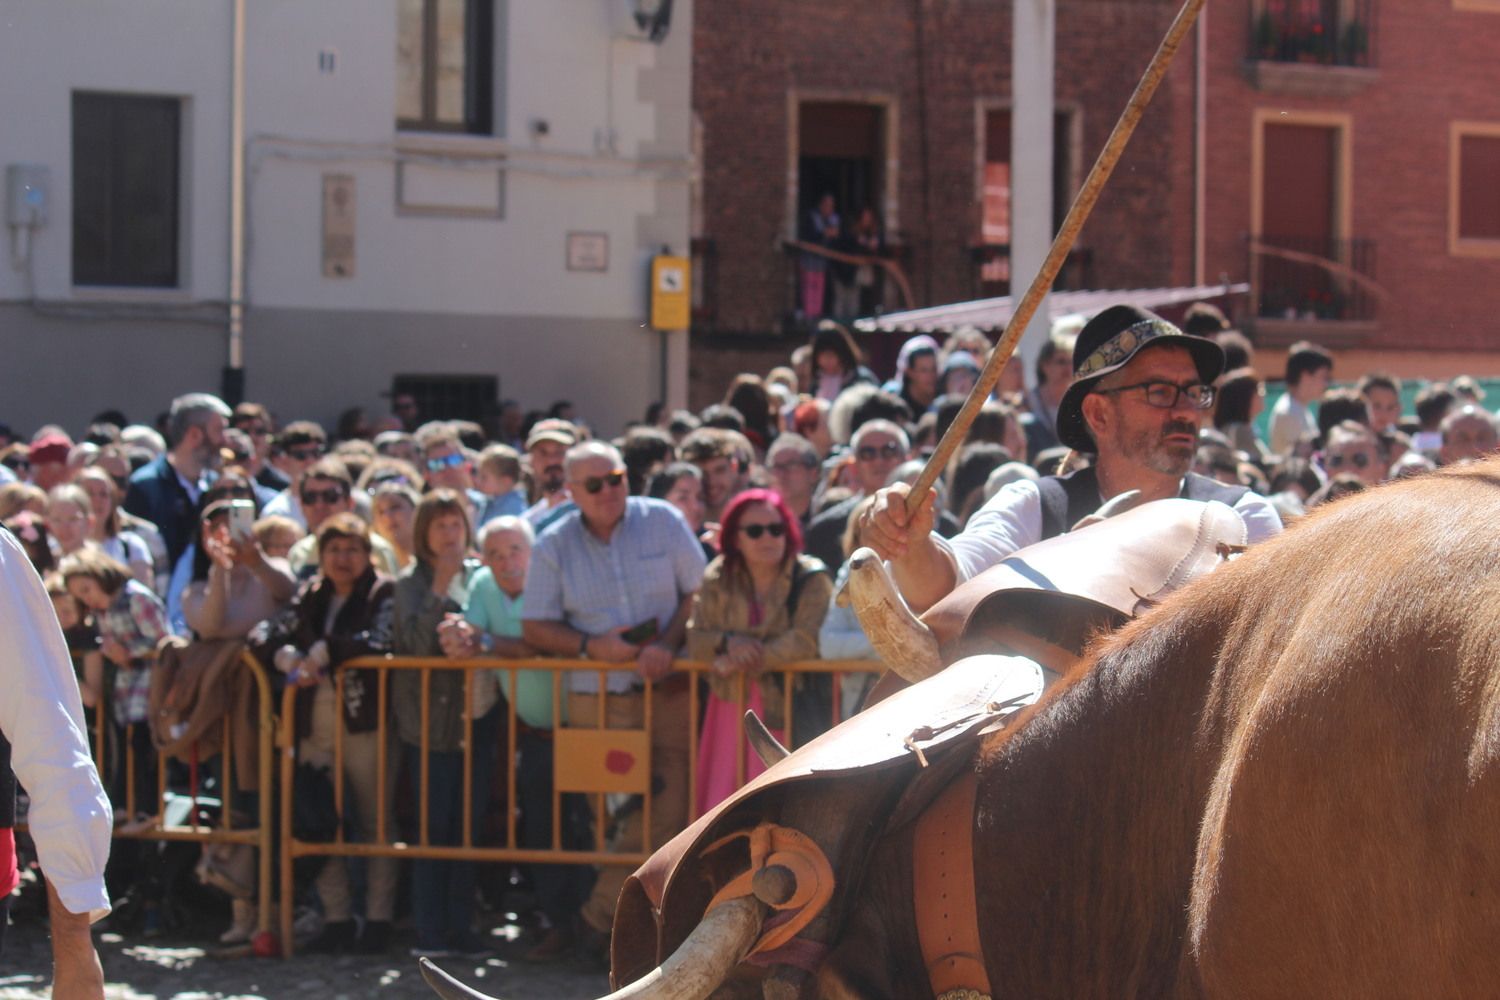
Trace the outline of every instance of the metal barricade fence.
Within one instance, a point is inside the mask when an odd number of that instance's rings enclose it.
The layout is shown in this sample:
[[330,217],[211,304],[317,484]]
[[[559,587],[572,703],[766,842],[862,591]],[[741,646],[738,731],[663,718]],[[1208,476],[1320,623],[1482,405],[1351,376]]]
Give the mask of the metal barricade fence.
[[[111,836],[116,839],[196,842],[202,844],[245,844],[257,849],[256,886],[258,931],[272,930],[272,870],[274,824],[272,786],[277,719],[272,688],[264,669],[247,650],[240,655],[242,668],[251,672],[258,696],[256,749],[260,786],[256,824],[236,827],[231,800],[235,773],[233,712],[226,713],[222,721],[222,789],[218,823],[202,823],[196,788],[188,790],[194,800],[189,805],[186,823],[169,824],[166,819],[168,755],[157,753],[155,807],[144,822],[136,822],[138,802],[136,775],[138,759],[134,740],[138,724],[124,726],[116,755],[123,764],[125,822],[117,824]],[[94,709],[93,746],[95,767],[106,784],[110,773],[110,707],[107,701]],[[113,802],[117,812],[123,803]]]
[[[565,704],[582,701],[568,682],[575,676],[593,674],[599,692],[608,690],[610,674],[632,673],[631,664],[601,665],[600,661],[552,658],[519,660],[366,657],[346,661],[333,676],[333,758],[328,776],[340,825],[330,841],[308,841],[294,836],[297,767],[298,687],[290,686],[284,691],[280,724],[280,936],[283,956],[294,953],[293,927],[294,861],[299,858],[397,857],[511,863],[555,863],[637,867],[660,845],[651,834],[657,795],[652,782],[652,728],[663,703],[686,696],[687,807],[683,827],[697,817],[698,744],[705,702],[698,681],[709,673],[708,663],[677,660],[673,677],[661,683],[639,682],[627,697],[641,696],[638,723],[614,728],[608,724],[613,700],[595,697],[592,720],[565,717]],[[551,727],[546,738],[553,743],[551,846],[521,846],[517,834],[517,743],[521,729],[538,734],[517,716],[517,696],[523,671],[547,672],[551,688]],[[431,843],[429,768],[432,756],[432,675],[445,671],[463,671],[461,834],[456,845]],[[346,836],[345,681],[352,669],[374,670],[376,707],[374,840],[357,843]],[[393,674],[420,671],[418,773],[408,777],[419,790],[406,832],[416,834],[414,843],[399,839],[394,808],[397,771],[390,758],[395,748],[391,687]],[[506,793],[502,843],[474,843],[474,780],[476,751],[497,754]],[[796,717],[794,687],[796,678],[828,674],[835,689],[840,675],[878,673],[879,662],[860,660],[812,660],[789,664],[761,675],[781,677],[781,717],[790,736]],[[503,742],[493,747],[475,747],[473,709],[477,684],[485,672],[497,678],[505,720]],[[609,850],[605,836],[606,801],[612,796],[638,796],[643,843],[639,850]],[[592,846],[583,850],[564,847],[564,795],[586,795],[593,807]],[[736,678],[735,788],[746,782],[746,748],[743,714],[751,699],[745,676]],[[837,696],[832,699],[827,728],[840,722]]]

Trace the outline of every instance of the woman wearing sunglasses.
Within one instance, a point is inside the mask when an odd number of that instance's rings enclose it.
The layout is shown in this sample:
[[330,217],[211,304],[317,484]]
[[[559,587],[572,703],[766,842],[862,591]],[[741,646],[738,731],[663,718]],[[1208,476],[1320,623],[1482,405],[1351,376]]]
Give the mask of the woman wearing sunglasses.
[[[709,563],[686,630],[689,659],[711,663],[710,688],[700,745],[696,800],[700,814],[735,790],[740,772],[736,719],[747,707],[755,710],[773,730],[785,727],[782,678],[773,672],[786,663],[818,658],[818,633],[828,607],[833,585],[822,561],[801,554],[802,538],[798,522],[778,492],[756,488],[736,495],[726,508],[720,539],[722,554]],[[763,769],[755,758],[742,758],[745,781]]]

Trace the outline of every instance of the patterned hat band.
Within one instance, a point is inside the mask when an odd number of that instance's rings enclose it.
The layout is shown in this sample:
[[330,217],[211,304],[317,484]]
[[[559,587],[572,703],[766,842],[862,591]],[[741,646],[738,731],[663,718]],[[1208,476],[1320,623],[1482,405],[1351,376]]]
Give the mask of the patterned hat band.
[[1143,346],[1162,337],[1180,337],[1187,336],[1179,328],[1164,320],[1154,318],[1139,321],[1112,337],[1089,355],[1074,373],[1075,379],[1087,377],[1106,368],[1123,363]]

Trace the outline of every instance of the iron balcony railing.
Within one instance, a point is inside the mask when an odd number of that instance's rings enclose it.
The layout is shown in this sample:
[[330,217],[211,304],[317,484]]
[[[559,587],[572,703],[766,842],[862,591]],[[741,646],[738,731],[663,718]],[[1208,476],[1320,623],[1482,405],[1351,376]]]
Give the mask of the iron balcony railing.
[[1249,7],[1249,56],[1251,60],[1286,63],[1305,63],[1329,66],[1372,67],[1377,16],[1377,0],[1255,0]]
[[1299,320],[1368,321],[1376,319],[1376,242],[1369,239],[1312,238],[1270,234],[1250,237],[1249,249],[1253,291],[1258,317]]

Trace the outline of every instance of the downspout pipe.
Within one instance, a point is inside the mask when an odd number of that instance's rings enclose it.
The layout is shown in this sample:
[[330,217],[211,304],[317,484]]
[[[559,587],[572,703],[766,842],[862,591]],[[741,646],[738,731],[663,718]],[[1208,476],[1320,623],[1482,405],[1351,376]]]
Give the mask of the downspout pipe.
[[243,332],[245,268],[245,169],[244,145],[245,65],[245,0],[233,0],[232,63],[229,152],[230,167],[229,186],[229,248],[228,340],[227,361],[222,378],[222,397],[232,406],[243,400],[244,390]]
[[1196,27],[1194,110],[1194,195],[1193,218],[1193,285],[1200,286],[1205,285],[1206,255],[1206,191],[1207,185],[1206,160],[1208,23],[1209,9],[1206,3],[1199,15]]

